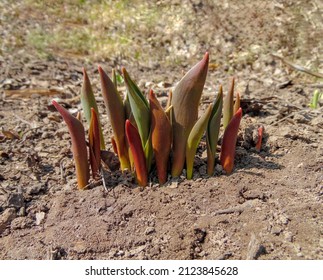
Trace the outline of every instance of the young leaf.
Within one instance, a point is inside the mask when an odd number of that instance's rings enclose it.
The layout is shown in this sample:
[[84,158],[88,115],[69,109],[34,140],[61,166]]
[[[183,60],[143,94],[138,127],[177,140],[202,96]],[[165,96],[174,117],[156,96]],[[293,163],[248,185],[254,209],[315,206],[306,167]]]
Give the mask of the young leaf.
[[138,184],[142,186],[146,186],[148,182],[148,173],[146,165],[146,161],[143,149],[141,142],[140,136],[137,129],[133,126],[129,120],[126,120],[126,134],[130,148],[132,152],[135,168],[136,176]]
[[[84,115],[88,123],[89,124],[90,124],[91,118],[91,108],[94,108],[95,111],[98,117],[98,114],[99,116],[97,104],[95,99],[90,81],[86,71],[84,67],[83,69],[83,82],[81,90],[81,103],[84,113]],[[105,151],[105,146],[103,134],[99,119],[98,118],[99,123],[100,137],[101,149]]]
[[238,111],[238,110],[240,107],[240,98],[241,100],[240,94],[238,91],[236,94],[236,99],[234,103],[233,115],[234,114]]
[[242,116],[242,110],[240,107],[238,110],[232,118],[230,122],[224,132],[221,149],[220,160],[222,166],[225,171],[229,174],[233,171],[234,161],[236,145],[237,138],[239,127]]
[[223,93],[222,86],[220,86],[218,94],[213,106],[211,115],[208,124],[206,136],[207,150],[207,174],[211,176],[213,174],[214,170],[215,161],[215,157],[217,145],[219,135],[221,118],[223,102]]
[[78,189],[84,189],[88,183],[89,179],[89,168],[85,135],[84,128],[81,122],[73,116],[63,107],[53,100],[52,103],[63,118],[65,122],[68,127],[70,133],[72,145],[72,151],[76,169],[76,173],[78,185]]
[[323,98],[323,92],[319,92],[319,90],[315,90],[312,97],[311,103],[309,104],[310,108],[315,109],[317,109],[319,102],[319,100]]
[[127,89],[128,97],[131,110],[130,119],[133,117],[139,133],[144,151],[146,160],[146,165],[149,172],[152,158],[152,151],[150,125],[150,120],[149,116],[150,116],[149,106],[148,102],[138,87],[135,83],[130,77],[128,73],[125,68],[122,68],[122,71]]
[[224,99],[223,110],[223,125],[225,130],[230,121],[233,115],[233,106],[234,106],[233,102],[234,88],[235,80],[236,79],[232,78],[231,85],[227,95],[226,95]]
[[112,135],[111,140],[112,148],[114,152],[114,153],[118,155],[118,151],[116,142],[115,141],[113,136]]
[[172,176],[176,177],[180,175],[184,166],[186,146],[188,136],[198,117],[198,109],[199,103],[206,79],[208,68],[209,56],[207,52],[201,61],[191,68],[175,87],[172,96],[171,104],[173,107],[172,121],[173,131],[173,153]]
[[122,100],[113,83],[101,67],[99,66],[98,68],[101,80],[102,93],[112,127],[114,135],[114,139],[116,144],[121,167],[121,170],[129,169],[130,167],[126,143],[125,128],[124,126],[125,122],[125,111]]
[[151,124],[151,132],[152,146],[155,157],[159,182],[160,184],[164,184],[167,180],[167,169],[172,139],[172,128],[169,120],[152,90],[150,90],[149,95],[150,108]]
[[117,80],[116,71],[113,67],[112,70],[112,80],[116,90],[117,90]]
[[132,114],[133,114],[141,139],[143,148],[145,147],[148,139],[150,130],[149,114],[149,106],[147,101],[137,86],[130,77],[128,73],[125,68],[122,68],[122,71],[127,89],[128,96]]
[[257,152],[260,152],[261,148],[263,135],[264,128],[265,127],[261,126],[258,129],[258,138],[255,148]]
[[97,179],[100,171],[101,160],[100,153],[100,141],[99,124],[96,112],[93,107],[92,109],[91,107],[91,120],[89,130],[89,141],[90,159],[90,163],[92,171],[92,175],[94,179]]
[[201,117],[195,124],[190,133],[187,141],[186,150],[186,161],[187,175],[187,179],[191,179],[193,175],[193,171],[194,159],[196,152],[196,150],[203,135],[207,127],[208,122],[212,112],[212,105],[210,105],[206,111]]

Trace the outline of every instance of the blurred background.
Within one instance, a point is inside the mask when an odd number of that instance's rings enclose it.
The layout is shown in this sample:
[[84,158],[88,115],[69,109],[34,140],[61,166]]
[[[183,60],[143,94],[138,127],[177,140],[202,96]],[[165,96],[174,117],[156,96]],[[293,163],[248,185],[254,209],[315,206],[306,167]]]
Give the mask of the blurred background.
[[[248,67],[258,70],[260,59],[272,53],[276,53],[317,71],[322,69],[322,41],[323,35],[322,2],[318,0],[310,1],[264,1],[258,0],[244,1],[178,0],[146,1],[138,0],[128,1],[94,0],[90,1],[82,0],[15,0],[0,0],[1,13],[0,18],[1,33],[0,50],[1,60],[27,58],[53,59],[57,58],[74,59],[90,61],[106,61],[116,65],[126,60],[128,64],[134,64],[151,69],[189,65],[201,58],[206,49],[211,53],[211,67],[231,72]],[[272,58],[267,58],[267,63],[271,62]]]

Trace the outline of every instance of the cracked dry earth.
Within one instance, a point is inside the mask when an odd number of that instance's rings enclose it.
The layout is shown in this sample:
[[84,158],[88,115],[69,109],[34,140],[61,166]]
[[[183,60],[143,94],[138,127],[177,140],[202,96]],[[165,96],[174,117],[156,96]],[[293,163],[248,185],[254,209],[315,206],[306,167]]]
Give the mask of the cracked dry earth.
[[[235,171],[227,177],[218,164],[212,177],[206,175],[206,145],[203,137],[196,156],[193,180],[186,180],[184,174],[179,178],[171,179],[163,186],[158,186],[154,170],[147,188],[137,187],[131,176],[122,175],[119,171],[107,171],[105,177],[107,190],[100,181],[85,191],[77,191],[68,131],[58,114],[50,104],[51,98],[56,98],[74,113],[80,108],[78,96],[82,79],[82,65],[87,66],[98,102],[107,142],[111,135],[111,129],[100,93],[98,75],[94,64],[57,56],[49,60],[19,57],[1,58],[1,76],[0,125],[3,130],[0,143],[0,259],[323,259],[323,117],[322,104],[316,111],[308,107],[313,89],[304,74],[293,73],[267,53],[260,53],[252,65],[239,66],[235,70],[237,89],[242,95],[243,116],[237,144]],[[151,68],[121,60],[120,64],[125,65],[145,92],[152,86],[161,102],[165,105],[168,91],[180,78],[182,70],[192,65],[187,64],[161,69],[160,65]],[[201,103],[201,112],[212,102],[219,83],[223,83],[225,92],[231,75],[225,65],[210,68]],[[260,124],[266,128],[261,153],[255,152],[255,132]],[[210,56],[221,63],[225,60],[221,53],[213,52],[210,45]],[[110,71],[115,62],[107,61],[101,64]],[[200,47],[195,62],[203,55],[204,47]]]

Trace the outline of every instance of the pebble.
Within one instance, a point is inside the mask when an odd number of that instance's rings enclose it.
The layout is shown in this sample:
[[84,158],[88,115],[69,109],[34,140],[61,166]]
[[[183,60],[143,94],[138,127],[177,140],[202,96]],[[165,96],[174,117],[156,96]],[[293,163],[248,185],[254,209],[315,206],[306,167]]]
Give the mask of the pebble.
[[37,212],[36,215],[36,225],[40,225],[43,221],[45,217],[45,212]]
[[14,230],[28,228],[33,225],[33,220],[27,217],[17,217],[12,221],[10,226],[11,230]]
[[86,252],[87,248],[85,243],[83,241],[79,241],[81,242],[78,242],[75,244],[74,245],[72,248],[75,252],[82,254]]
[[0,216],[0,234],[6,229],[7,225],[9,225],[13,219],[14,220],[16,217],[16,210],[13,208],[7,208]]
[[22,207],[24,206],[24,198],[22,193],[12,193],[9,195],[8,202],[7,200],[8,207],[13,207],[17,209],[18,210]]
[[147,227],[145,231],[146,236],[147,235],[151,234],[155,232],[155,228],[153,227]]
[[275,235],[279,235],[281,233],[282,229],[280,227],[276,226],[274,226],[273,228],[272,226],[271,233]]
[[284,234],[286,241],[291,242],[293,241],[293,234],[290,232],[285,232]]
[[40,193],[40,192],[45,190],[46,189],[46,185],[44,184],[43,184],[39,183],[41,184],[36,184],[32,186],[27,189],[27,194],[30,195],[36,195]]
[[216,172],[221,173],[223,170],[222,166],[220,164],[216,164],[215,168]]

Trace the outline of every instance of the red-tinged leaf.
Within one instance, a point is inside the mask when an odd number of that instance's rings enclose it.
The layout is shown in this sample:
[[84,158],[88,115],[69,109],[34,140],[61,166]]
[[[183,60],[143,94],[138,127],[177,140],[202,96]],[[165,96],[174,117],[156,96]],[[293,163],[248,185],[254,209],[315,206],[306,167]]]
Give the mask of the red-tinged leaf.
[[235,114],[238,110],[240,107],[240,98],[241,100],[240,94],[238,91],[236,94],[236,98],[235,100],[233,114]]
[[257,152],[260,152],[262,143],[263,135],[264,127],[262,126],[261,125],[258,129],[258,138],[255,148]]
[[233,108],[234,104],[233,102],[234,90],[235,80],[233,77],[232,79],[229,91],[228,92],[224,99],[223,108],[223,125],[225,130],[230,121],[233,115]]
[[118,155],[118,152],[117,145],[113,136],[111,138],[111,142],[114,153]]
[[173,153],[172,176],[176,177],[180,175],[183,169],[185,161],[186,145],[188,136],[198,117],[198,109],[199,103],[206,79],[208,68],[209,56],[207,52],[203,59],[189,70],[176,86],[172,95],[171,105],[173,106],[172,122],[173,130]]
[[172,128],[169,120],[152,90],[150,90],[149,95],[150,108],[151,126],[151,135],[153,152],[154,152],[157,169],[158,178],[160,184],[164,184],[167,180],[167,169],[170,152],[171,148],[172,138]]
[[133,126],[129,120],[126,120],[126,134],[128,141],[132,154],[134,162],[135,169],[137,181],[139,185],[144,186],[148,185],[148,174],[146,165],[146,161],[144,151],[142,145],[140,136],[137,129]]
[[[81,90],[81,102],[84,113],[84,115],[89,125],[91,121],[91,108],[93,108],[96,112],[98,118],[99,114],[99,113],[96,101],[93,92],[90,80],[84,67],[83,70],[83,82]],[[105,146],[103,134],[99,118],[98,119],[99,125],[101,149],[105,151]]]
[[98,68],[101,80],[101,85],[103,98],[107,109],[110,121],[113,131],[114,135],[114,139],[117,146],[118,155],[120,162],[122,170],[129,169],[130,165],[128,155],[126,144],[125,127],[124,128],[125,120],[125,109],[122,100],[113,83],[101,67],[99,66]]
[[87,186],[89,179],[89,168],[85,135],[84,128],[81,122],[69,113],[65,108],[60,105],[55,101],[52,101],[52,103],[60,114],[61,114],[64,120],[68,127],[70,133],[72,145],[72,151],[75,163],[77,180],[79,189],[83,189]]
[[237,137],[240,123],[242,116],[242,110],[243,109],[239,108],[235,115],[232,118],[230,122],[224,132],[221,149],[220,161],[222,166],[225,171],[229,174],[232,172],[234,165],[234,161],[236,146]]
[[89,139],[90,159],[90,163],[92,171],[92,175],[94,179],[95,179],[99,178],[101,158],[100,157],[100,137],[99,124],[96,112],[95,112],[94,108],[91,108],[91,119],[89,131]]
[[133,116],[135,120],[138,131],[141,137],[142,142],[142,146],[145,147],[149,137],[150,130],[149,107],[148,103],[145,97],[135,82],[131,78],[125,68],[122,68],[122,72],[127,89],[127,95]]

